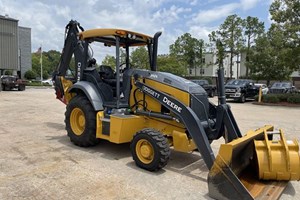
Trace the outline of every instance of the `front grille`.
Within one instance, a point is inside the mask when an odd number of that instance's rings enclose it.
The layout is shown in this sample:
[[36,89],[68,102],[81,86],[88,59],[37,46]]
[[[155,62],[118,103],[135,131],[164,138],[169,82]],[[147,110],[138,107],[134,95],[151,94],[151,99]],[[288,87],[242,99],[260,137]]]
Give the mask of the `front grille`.
[[236,91],[236,89],[225,89],[225,92],[231,93],[235,93]]
[[283,93],[286,91],[283,89],[270,89],[270,93],[277,94]]

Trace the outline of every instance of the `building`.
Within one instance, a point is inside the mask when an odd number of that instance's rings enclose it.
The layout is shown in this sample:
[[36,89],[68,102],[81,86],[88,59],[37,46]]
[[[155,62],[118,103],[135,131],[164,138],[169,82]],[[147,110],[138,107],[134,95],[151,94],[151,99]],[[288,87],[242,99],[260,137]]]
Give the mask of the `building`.
[[[216,77],[217,75],[217,70],[219,67],[217,61],[217,55],[213,53],[205,53],[202,64],[202,69],[201,67],[197,67],[189,70],[189,76],[197,76],[212,77]],[[233,59],[232,74],[232,78],[237,79],[238,77],[245,76],[246,74],[245,58],[245,54],[234,55]],[[227,79],[231,78],[230,77],[230,53],[226,53],[226,55],[223,61],[224,73],[224,77]]]
[[22,79],[24,76],[25,72],[32,69],[32,64],[31,45],[31,28],[23,27],[18,26],[19,40],[19,68]]
[[31,58],[31,29],[24,27],[18,27],[18,20],[10,18],[7,14],[4,16],[0,15],[0,75],[4,75],[6,71],[11,71],[12,74],[21,76],[23,78],[26,71],[30,70],[32,65]]

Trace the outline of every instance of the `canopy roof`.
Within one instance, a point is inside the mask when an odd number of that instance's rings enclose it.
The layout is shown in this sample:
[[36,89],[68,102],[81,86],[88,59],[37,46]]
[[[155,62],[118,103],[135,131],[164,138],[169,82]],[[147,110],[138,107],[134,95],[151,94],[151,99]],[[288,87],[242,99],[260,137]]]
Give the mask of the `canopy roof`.
[[91,29],[79,33],[79,36],[81,40],[86,40],[102,42],[106,44],[107,45],[116,45],[116,37],[118,36],[120,39],[120,46],[143,46],[148,44],[151,43],[153,38],[147,35],[131,31],[120,29]]

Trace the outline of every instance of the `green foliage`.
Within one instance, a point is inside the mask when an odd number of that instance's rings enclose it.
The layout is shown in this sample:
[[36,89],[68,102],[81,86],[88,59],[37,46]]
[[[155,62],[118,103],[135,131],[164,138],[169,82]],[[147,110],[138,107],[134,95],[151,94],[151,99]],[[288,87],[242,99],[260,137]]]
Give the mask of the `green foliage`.
[[175,57],[171,56],[160,55],[159,57],[158,55],[157,61],[158,71],[168,72],[176,75],[181,76],[186,75],[186,71],[184,66],[180,65],[180,63],[178,63]]
[[25,72],[24,77],[27,79],[32,80],[30,79],[34,79],[38,76],[37,75],[34,71],[30,70],[29,70]]
[[257,80],[266,80],[270,83],[270,80],[287,80],[292,71],[285,65],[286,53],[287,53],[283,47],[284,41],[284,36],[282,31],[276,26],[272,25],[270,29],[267,34],[265,34],[260,37],[256,39],[256,45],[253,49],[253,52],[249,56],[250,59],[247,63],[251,70],[251,78]]
[[272,18],[275,22],[272,26],[277,26],[282,32],[283,38],[286,40],[282,43],[285,53],[285,66],[293,70],[299,69],[300,57],[296,55],[300,55],[300,19],[299,15],[300,11],[300,4],[299,0],[294,1],[288,0],[274,0],[271,5],[269,10]]
[[46,83],[42,83],[39,81],[33,81],[31,82],[27,82],[26,85],[29,86],[50,86],[50,85]]
[[263,34],[265,30],[264,27],[264,23],[259,21],[257,17],[253,17],[249,16],[244,20],[244,36],[246,39],[246,44],[245,48],[246,56],[246,75],[245,75],[248,79],[249,72],[249,68],[248,63],[250,60],[252,52],[251,53],[252,49],[251,47],[254,45],[256,39]]
[[[274,103],[287,102],[289,103],[300,104],[300,94],[295,94],[285,93],[283,94],[267,94],[262,96],[262,102],[269,103]],[[256,95],[255,98],[256,101],[258,101],[258,95]]]
[[53,72],[56,68],[59,63],[61,54],[60,52],[53,50],[51,50],[47,52],[42,52],[42,57],[41,59],[41,54],[37,53],[32,53],[32,71],[35,72],[38,77],[40,77],[41,71],[41,63],[42,65],[43,75],[43,79],[47,79]]
[[280,102],[280,101],[277,95],[275,94],[267,94],[269,95],[264,95],[262,100],[264,101],[262,102],[269,103],[276,103]]
[[169,46],[170,54],[171,56],[176,58],[180,65],[185,67],[190,69],[196,69],[197,67],[201,67],[203,66],[202,59],[204,55],[205,48],[204,47],[204,41],[201,39],[197,39],[192,37],[190,33],[186,33],[179,37],[178,37],[174,44],[173,44]]
[[131,63],[135,68],[144,69],[150,69],[149,57],[147,49],[144,47],[139,47],[132,51],[130,57]]
[[[224,23],[220,25],[219,30],[215,31],[212,32],[209,36],[211,42],[218,42],[215,44],[220,46],[217,48],[220,52],[220,47],[224,48],[223,51],[225,50],[229,52],[230,54],[230,78],[232,78],[232,75],[233,57],[240,52],[243,45],[243,30],[244,22],[239,16],[235,15],[230,15],[225,19]],[[221,54],[222,58],[224,57],[224,54]]]
[[300,94],[293,94],[295,95],[291,95],[291,96],[287,98],[287,102],[296,104],[300,104]]
[[4,76],[5,75],[12,75],[12,70],[5,70]]
[[102,65],[106,65],[112,67],[114,69],[115,69],[116,63],[116,58],[114,56],[106,55],[102,62]]

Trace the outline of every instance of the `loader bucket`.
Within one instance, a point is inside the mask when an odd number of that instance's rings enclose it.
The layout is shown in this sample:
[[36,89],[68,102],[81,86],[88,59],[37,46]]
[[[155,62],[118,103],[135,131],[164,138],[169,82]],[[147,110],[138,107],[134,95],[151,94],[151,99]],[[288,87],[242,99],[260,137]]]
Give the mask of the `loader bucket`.
[[[292,143],[284,141],[274,142],[275,147],[273,146],[272,138],[267,133],[273,132],[273,126],[269,126],[269,125],[254,131],[250,131],[244,136],[226,144],[222,144],[213,165],[208,174],[208,182],[209,196],[216,199],[278,199],[287,185],[289,180],[299,180],[300,167],[299,162],[299,148],[297,142]],[[279,156],[283,156],[284,159],[275,159],[273,158]],[[268,180],[260,180],[265,178],[264,174]],[[285,177],[283,178],[278,178],[278,173],[280,177]],[[279,139],[285,140],[284,137]],[[254,143],[258,143],[257,147]],[[272,162],[276,160],[276,163]]]

